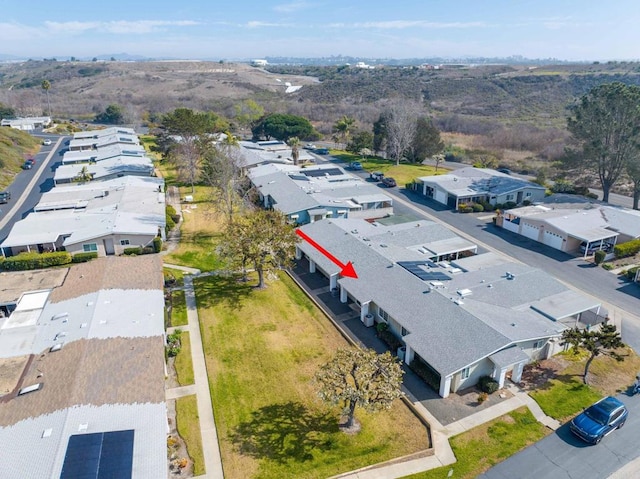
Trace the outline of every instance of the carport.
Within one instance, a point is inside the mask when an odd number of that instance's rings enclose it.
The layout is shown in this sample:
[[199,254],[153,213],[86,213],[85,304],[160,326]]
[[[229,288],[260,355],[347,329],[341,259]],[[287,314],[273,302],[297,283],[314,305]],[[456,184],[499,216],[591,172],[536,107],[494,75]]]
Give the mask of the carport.
[[524,366],[531,361],[529,357],[519,346],[513,346],[488,356],[494,365],[494,371],[492,376],[499,384],[499,388],[502,389],[508,372],[512,370],[512,374],[511,378],[513,382],[518,383],[520,382]]

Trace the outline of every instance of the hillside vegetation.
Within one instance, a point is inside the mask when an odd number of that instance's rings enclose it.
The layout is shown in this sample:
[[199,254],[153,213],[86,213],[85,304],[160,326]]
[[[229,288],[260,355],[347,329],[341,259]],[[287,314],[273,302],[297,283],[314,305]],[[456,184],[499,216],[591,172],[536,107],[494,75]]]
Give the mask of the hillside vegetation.
[[39,143],[39,139],[33,137],[27,133],[7,127],[0,127],[0,189],[4,189],[12,181],[14,176],[19,172],[22,164],[27,157],[37,151]]

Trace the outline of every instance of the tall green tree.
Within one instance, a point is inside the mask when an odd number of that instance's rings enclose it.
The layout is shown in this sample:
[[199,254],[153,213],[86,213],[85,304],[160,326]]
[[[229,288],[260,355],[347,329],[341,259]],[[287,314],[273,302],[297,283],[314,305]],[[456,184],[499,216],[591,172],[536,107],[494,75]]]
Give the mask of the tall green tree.
[[635,155],[628,160],[626,171],[627,175],[631,181],[633,186],[633,191],[632,195],[633,199],[633,209],[637,210],[639,209],[640,195],[640,149],[638,149]]
[[374,135],[369,131],[359,131],[354,133],[346,148],[347,151],[356,154],[360,154],[364,151],[373,149],[374,141]]
[[377,354],[375,350],[369,349],[350,348],[338,350],[333,359],[321,367],[315,376],[319,389],[318,393],[321,399],[332,404],[344,404],[343,413],[347,419],[344,427],[349,428],[354,425],[355,410],[358,405],[368,411],[378,411],[390,408],[394,400],[402,396],[401,390],[403,371],[398,360],[392,356],[388,351],[383,354]]
[[272,138],[285,142],[294,135],[302,140],[314,140],[320,137],[307,119],[299,116],[287,114],[274,113],[264,117],[252,128],[252,132],[254,139],[259,139],[264,136],[268,141]]
[[46,79],[42,81],[41,86],[42,88],[46,93],[48,108],[48,112],[50,118],[52,114],[49,95],[49,91],[51,87],[50,81],[46,80]]
[[415,135],[409,149],[406,154],[407,158],[414,163],[420,163],[426,159],[438,154],[444,150],[444,144],[441,139],[440,132],[433,124],[429,118],[425,116],[421,116],[417,120]]
[[15,117],[15,110],[9,106],[2,103],[0,103],[0,119],[11,118]]
[[235,118],[240,127],[248,129],[252,128],[257,121],[264,116],[264,108],[253,100],[247,99],[234,106]]
[[178,108],[163,116],[160,124],[161,136],[174,139],[168,145],[165,157],[176,162],[180,176],[191,185],[192,193],[195,189],[195,185],[200,173],[202,152],[212,140],[212,134],[223,131],[228,128],[228,122],[214,113],[206,112],[199,112],[186,108]]
[[352,129],[355,124],[356,120],[354,118],[344,115],[338,120],[337,120],[333,126],[332,130],[334,134],[334,139],[337,140],[336,143],[341,143],[344,145],[348,144],[350,138]]
[[287,267],[291,263],[298,240],[293,225],[289,224],[285,216],[277,210],[267,210],[259,209],[249,213],[228,225],[223,234],[219,253],[233,265],[241,266],[243,271],[247,265],[252,265],[258,276],[258,282],[257,287],[261,289],[265,287],[265,273]]
[[620,362],[624,360],[624,356],[617,351],[624,346],[622,339],[615,325],[611,324],[602,324],[600,328],[591,330],[574,328],[563,331],[561,345],[570,345],[574,354],[578,355],[582,349],[589,353],[589,357],[585,364],[583,379],[584,384],[588,384],[588,375],[590,366],[595,357],[602,355],[608,356]]
[[[581,163],[569,162],[568,166],[595,174],[599,179],[603,194],[603,201],[608,202],[610,190],[618,181],[624,172],[628,162],[635,155],[640,139],[640,87],[627,85],[618,82],[597,86],[581,98],[577,104],[572,107],[572,113],[567,120],[568,128],[574,141],[578,144],[582,154]],[[568,155],[567,158],[575,158],[575,155]]]
[[378,119],[373,125],[373,149],[375,153],[381,152],[386,150],[387,132],[386,124],[387,120],[385,113],[384,112],[379,115]]
[[121,106],[115,104],[111,104],[107,106],[104,112],[97,114],[94,120],[98,123],[111,124],[118,124],[123,123],[124,119],[124,112]]

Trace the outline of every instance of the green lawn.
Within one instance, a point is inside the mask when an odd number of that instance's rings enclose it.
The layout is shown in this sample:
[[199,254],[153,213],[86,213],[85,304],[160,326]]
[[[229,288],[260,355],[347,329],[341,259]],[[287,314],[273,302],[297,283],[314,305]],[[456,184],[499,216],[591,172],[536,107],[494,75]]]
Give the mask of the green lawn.
[[[382,172],[387,176],[393,177],[396,181],[399,187],[403,187],[408,183],[412,182],[416,178],[426,176],[435,175],[436,171],[435,167],[426,165],[418,164],[401,163],[400,165],[396,165],[393,161],[373,156],[367,156],[363,158],[361,155],[357,155],[340,150],[331,150],[331,155],[347,163],[354,161],[359,161],[367,172],[378,171]],[[449,170],[439,166],[437,174],[446,174]]]
[[195,279],[195,284],[215,417],[226,478],[323,478],[422,450],[429,446],[426,429],[400,401],[395,402],[391,410],[373,415],[357,410],[356,415],[362,426],[361,433],[346,435],[338,429],[339,410],[324,405],[317,397],[313,376],[320,366],[331,358],[337,348],[346,346],[344,339],[287,275],[281,273],[280,280],[272,283],[264,290],[253,289],[254,277],[250,284],[238,282],[237,278],[209,277]]
[[202,447],[201,434],[199,424],[199,420],[196,397],[195,395],[191,395],[176,399],[176,422],[177,430],[179,434],[185,442],[189,456],[193,462],[193,475],[197,476],[205,473],[204,461]]
[[562,377],[549,381],[546,385],[530,394],[532,398],[536,401],[547,415],[563,422],[575,415],[576,413],[601,398],[601,394],[583,383],[581,378],[573,376],[567,377]]
[[[521,408],[506,415],[461,434],[450,439],[450,443],[457,460],[457,463],[406,477],[413,479],[444,479],[451,477],[458,479],[469,479],[474,478],[496,464],[546,436],[550,431],[536,420],[527,408]],[[512,476],[517,478],[517,472]],[[449,476],[451,469],[453,473]]]
[[184,386],[194,384],[194,376],[192,362],[190,338],[189,333],[183,331],[180,337],[181,347],[180,351],[175,358],[174,366],[176,371],[177,379],[180,386]]
[[188,320],[187,313],[185,293],[183,290],[175,290],[171,292],[171,303],[172,307],[171,314],[171,326],[175,327],[178,326],[183,326],[188,324]]

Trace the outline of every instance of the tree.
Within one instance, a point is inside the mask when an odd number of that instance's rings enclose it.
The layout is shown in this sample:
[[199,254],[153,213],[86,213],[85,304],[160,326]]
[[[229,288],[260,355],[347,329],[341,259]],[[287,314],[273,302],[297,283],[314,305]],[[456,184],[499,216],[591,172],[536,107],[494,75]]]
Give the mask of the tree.
[[373,149],[374,136],[371,132],[367,131],[359,131],[353,135],[350,142],[347,144],[346,149],[349,152],[356,154],[362,154],[363,151]]
[[49,95],[49,91],[51,87],[51,83],[47,80],[43,80],[41,84],[42,89],[46,92],[47,101],[48,105],[48,109],[49,117],[52,115],[50,102]]
[[226,258],[230,263],[241,266],[244,272],[246,265],[252,265],[258,276],[257,288],[261,289],[265,288],[264,273],[286,267],[290,264],[298,239],[293,226],[287,222],[286,216],[276,210],[267,210],[259,209],[250,213],[228,225],[224,233],[219,250],[220,255]]
[[420,163],[426,159],[442,152],[444,148],[444,144],[441,139],[440,132],[432,123],[428,117],[422,116],[417,119],[415,136],[407,153],[408,160],[414,163]]
[[87,166],[83,166],[77,177],[76,177],[79,182],[88,182],[92,180],[93,178],[92,174],[89,172]]
[[637,210],[639,209],[640,193],[640,149],[638,149],[634,155],[630,158],[627,164],[626,172],[633,185],[633,209]]
[[395,100],[388,107],[385,114],[386,138],[387,144],[386,149],[388,157],[392,159],[399,165],[400,161],[410,148],[414,141],[417,129],[418,108],[416,104],[410,102]]
[[290,145],[292,152],[292,158],[294,165],[298,165],[299,156],[299,152],[300,140],[298,137],[295,136],[288,139],[287,143],[289,147]]
[[249,129],[253,127],[257,121],[264,116],[264,108],[251,99],[248,99],[234,106],[235,114],[235,119],[240,127]]
[[435,174],[439,173],[438,172],[439,165],[445,160],[445,156],[443,153],[439,153],[435,155],[432,158],[435,163]]
[[387,135],[386,122],[386,116],[384,112],[380,114],[378,119],[373,126],[373,150],[377,153],[385,150],[386,148]]
[[627,85],[617,82],[598,86],[582,97],[578,103],[572,107],[572,115],[566,121],[573,139],[581,148],[582,164],[569,166],[576,166],[580,170],[592,172],[599,178],[603,194],[603,201],[608,202],[610,191],[625,170],[627,163],[637,150],[640,139],[640,87]]
[[617,361],[623,361],[624,357],[617,352],[618,349],[623,347],[624,345],[615,325],[606,323],[596,330],[585,329],[581,330],[577,328],[570,329],[563,331],[561,345],[568,345],[572,347],[574,354],[579,354],[581,348],[586,350],[590,355],[585,364],[583,380],[584,384],[588,384],[588,374],[590,365],[595,357],[601,355],[605,355],[613,358]]
[[203,164],[202,175],[206,185],[211,186],[213,205],[226,216],[227,224],[233,223],[235,214],[242,206],[242,184],[241,179],[242,157],[237,139],[227,131],[223,140],[216,143],[212,143],[203,148],[202,155]]
[[302,140],[313,140],[318,138],[319,136],[309,121],[305,118],[288,114],[269,114],[261,119],[252,129],[253,139],[258,139],[264,136],[268,140],[272,138],[282,141],[286,141],[294,135]]
[[354,125],[356,120],[353,118],[343,115],[333,126],[333,131],[335,135],[336,142],[337,143],[347,144],[350,138],[351,134],[351,130]]
[[[189,183],[193,192],[197,178],[200,173],[202,150],[207,148],[207,144],[211,139],[210,134],[228,129],[228,122],[213,113],[197,112],[187,108],[178,108],[162,117],[160,126],[163,138],[162,143],[169,147],[164,156],[176,162],[180,176]],[[178,138],[167,145],[166,138]]]
[[0,119],[11,118],[15,117],[15,110],[9,106],[2,103],[0,103]]
[[105,110],[105,111],[96,115],[95,120],[97,123],[112,124],[118,124],[123,123],[124,119],[124,115],[122,107],[118,105],[114,104],[110,104]]
[[322,400],[334,404],[344,403],[344,415],[348,418],[344,427],[349,428],[353,426],[355,409],[360,406],[369,411],[376,411],[389,408],[394,400],[402,396],[401,388],[403,371],[398,360],[389,353],[377,354],[373,349],[339,349],[333,359],[327,363],[316,373],[315,378],[319,385],[319,395]]

